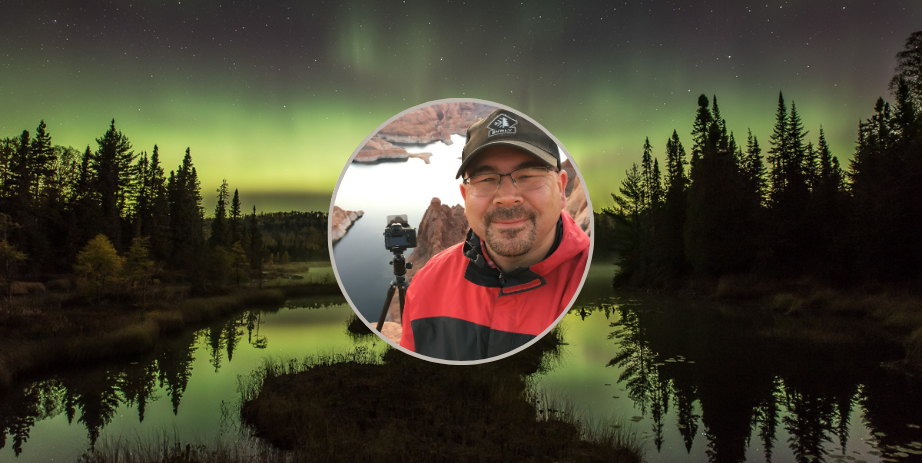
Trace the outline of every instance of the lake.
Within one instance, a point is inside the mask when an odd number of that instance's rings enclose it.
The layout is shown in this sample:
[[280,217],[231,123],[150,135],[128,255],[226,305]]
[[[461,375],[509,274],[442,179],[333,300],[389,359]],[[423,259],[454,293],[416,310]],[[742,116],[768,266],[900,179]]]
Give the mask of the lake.
[[[609,285],[614,266],[594,264],[578,301],[562,322],[566,344],[558,365],[533,382],[552,397],[573,406],[586,419],[620,427],[643,443],[649,462],[762,461],[782,462],[921,461],[922,451],[922,384],[886,367],[886,362],[902,357],[900,347],[863,330],[858,320],[814,320],[776,316],[757,309],[675,297],[612,290]],[[149,355],[93,367],[53,373],[16,386],[0,399],[0,461],[74,461],[92,442],[122,438],[156,441],[159,433],[177,434],[185,441],[208,443],[215,436],[237,430],[238,377],[257,369],[266,357],[287,358],[349,350],[360,344],[382,350],[385,344],[376,338],[357,340],[347,335],[344,324],[353,313],[340,297],[291,301],[278,311],[249,311],[163,342]]]
[[[410,158],[405,162],[395,161],[370,164],[354,163],[347,170],[334,197],[334,204],[345,210],[364,211],[364,216],[358,219],[347,232],[333,247],[333,262],[348,297],[366,320],[376,323],[380,315],[390,282],[394,279],[393,267],[387,263],[394,257],[384,246],[384,232],[388,215],[406,214],[411,227],[417,228],[433,197],[437,197],[446,205],[464,204],[459,188],[460,180],[453,179],[461,163],[460,156],[465,140],[464,136],[452,135],[452,146],[440,142],[424,145],[397,144],[411,153],[432,153],[429,165],[419,158]],[[413,253],[410,248],[404,255],[408,257]]]

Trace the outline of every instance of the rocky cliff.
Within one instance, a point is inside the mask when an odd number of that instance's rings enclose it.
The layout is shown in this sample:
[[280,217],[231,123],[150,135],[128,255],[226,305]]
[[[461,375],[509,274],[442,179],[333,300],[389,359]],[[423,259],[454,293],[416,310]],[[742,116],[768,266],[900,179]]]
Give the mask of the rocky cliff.
[[432,105],[413,111],[402,116],[379,131],[377,137],[390,142],[424,144],[441,141],[447,144],[453,143],[449,137],[453,134],[465,135],[467,130],[473,123],[489,114],[495,108],[491,106],[469,102],[452,102]]
[[352,162],[365,163],[371,163],[385,161],[404,161],[411,157],[420,158],[428,165],[432,153],[409,153],[404,149],[378,137],[372,137],[361,149]]
[[591,234],[590,225],[591,212],[588,207],[588,203],[585,190],[571,162],[568,158],[561,166],[568,173],[568,181],[566,189],[567,203],[564,209],[587,234]]
[[350,226],[365,213],[362,211],[346,211],[335,205],[333,211],[329,218],[331,225],[331,238],[334,243],[343,237]]

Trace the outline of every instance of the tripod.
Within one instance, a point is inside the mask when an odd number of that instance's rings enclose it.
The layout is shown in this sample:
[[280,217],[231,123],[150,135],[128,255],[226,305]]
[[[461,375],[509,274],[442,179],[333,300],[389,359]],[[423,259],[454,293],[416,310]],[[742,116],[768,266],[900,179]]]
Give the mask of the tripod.
[[405,303],[406,293],[409,283],[405,276],[406,274],[406,269],[412,269],[412,263],[407,263],[403,254],[406,249],[405,247],[395,247],[390,249],[394,254],[394,259],[389,264],[393,265],[393,272],[395,277],[390,283],[387,293],[386,299],[377,324],[376,330],[381,332],[388,310],[391,304],[396,289],[398,291],[399,303],[401,320],[402,320]]

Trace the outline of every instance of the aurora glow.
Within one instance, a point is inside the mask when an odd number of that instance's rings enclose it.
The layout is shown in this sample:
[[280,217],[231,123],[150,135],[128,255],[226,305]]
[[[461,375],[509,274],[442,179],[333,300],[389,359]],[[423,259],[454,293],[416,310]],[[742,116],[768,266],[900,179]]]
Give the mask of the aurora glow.
[[890,99],[887,87],[897,50],[922,21],[922,2],[903,0],[885,2],[812,0],[742,3],[730,0],[706,2],[644,1],[578,3],[454,1],[291,3],[141,0],[133,2],[6,2],[0,9],[0,97],[0,137],[13,136],[45,119],[54,143],[83,148],[103,134],[111,117],[139,151],[150,151],[156,142],[166,168],[177,166],[186,147],[190,146],[206,198],[225,178],[242,192],[330,195],[346,160],[372,130],[397,112],[434,99],[467,97],[491,100],[523,111],[549,129],[573,155],[586,179],[596,208],[605,207],[629,164],[639,160],[644,137],[650,136],[656,156],[663,157],[665,139],[676,129],[687,149],[698,94],[717,95],[722,115],[739,140],[750,127],[766,149],[779,90],[796,105],[814,141],[822,123],[834,154],[847,166],[859,121],[869,117],[878,95]]

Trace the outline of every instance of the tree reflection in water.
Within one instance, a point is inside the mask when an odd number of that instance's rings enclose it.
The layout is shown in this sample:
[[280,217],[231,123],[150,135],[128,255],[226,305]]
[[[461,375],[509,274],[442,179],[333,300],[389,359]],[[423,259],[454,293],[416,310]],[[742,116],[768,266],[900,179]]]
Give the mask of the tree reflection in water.
[[[220,371],[225,355],[229,363],[246,332],[247,342],[255,348],[264,349],[268,344],[267,336],[259,334],[259,328],[263,321],[263,311],[253,310],[198,331],[189,331],[159,341],[153,352],[134,360],[127,360],[56,374],[44,380],[23,384],[8,391],[0,397],[0,449],[5,448],[8,439],[12,441],[12,448],[16,456],[22,454],[30,432],[37,422],[64,414],[68,423],[78,422],[86,428],[90,446],[94,446],[102,430],[111,423],[120,406],[136,409],[139,422],[143,422],[148,405],[160,399],[162,394],[169,398],[174,416],[178,414],[181,402],[192,375],[192,368],[198,344],[203,343],[215,372]],[[310,308],[329,307],[323,303],[307,303],[299,306]]]
[[[608,338],[617,345],[616,355],[605,365],[619,370],[618,382],[625,389],[642,417],[653,421],[649,433],[658,454],[663,450],[667,421],[674,421],[688,454],[701,451],[712,462],[740,462],[760,454],[769,463],[778,458],[779,438],[790,451],[781,459],[801,463],[840,460],[866,441],[848,446],[853,410],[859,410],[869,433],[879,438],[878,448],[882,456],[897,454],[900,445],[918,445],[922,450],[922,431],[913,436],[905,430],[922,420],[922,408],[918,383],[888,374],[880,368],[880,362],[894,356],[892,345],[867,339],[856,342],[823,343],[801,337],[776,334],[772,316],[730,314],[709,308],[676,306],[684,303],[666,300],[658,304],[649,301],[618,304],[604,302],[572,308],[570,318],[577,323],[597,323],[601,320],[593,314],[603,314],[611,329]],[[914,404],[901,410],[887,398],[901,393],[901,402]],[[700,427],[706,443],[696,450],[694,443]],[[894,428],[901,428],[902,440],[893,439]],[[885,430],[879,423],[888,422]]]

